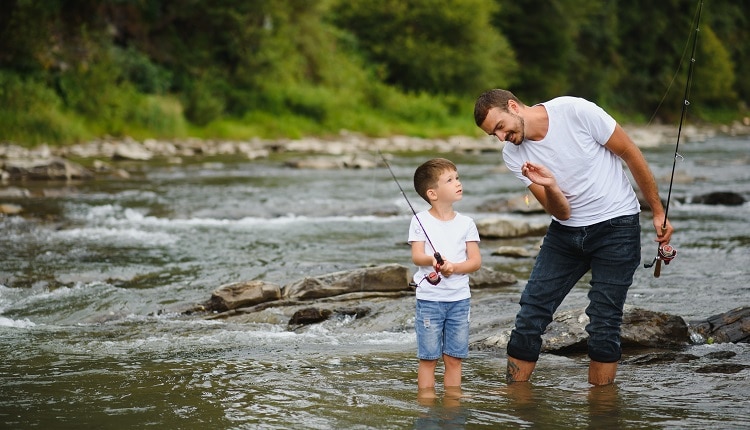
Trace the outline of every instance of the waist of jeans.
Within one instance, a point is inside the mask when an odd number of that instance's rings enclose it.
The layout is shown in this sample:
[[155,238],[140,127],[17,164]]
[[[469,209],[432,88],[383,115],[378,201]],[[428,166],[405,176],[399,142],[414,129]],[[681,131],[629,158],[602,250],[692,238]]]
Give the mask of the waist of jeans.
[[614,222],[612,221],[632,219],[634,224],[639,223],[639,213],[634,213],[636,214],[623,215],[615,217],[596,223],[590,225],[573,227],[574,226],[567,226],[562,224],[558,221],[553,219],[550,225],[560,229],[571,230],[571,231],[595,227]]

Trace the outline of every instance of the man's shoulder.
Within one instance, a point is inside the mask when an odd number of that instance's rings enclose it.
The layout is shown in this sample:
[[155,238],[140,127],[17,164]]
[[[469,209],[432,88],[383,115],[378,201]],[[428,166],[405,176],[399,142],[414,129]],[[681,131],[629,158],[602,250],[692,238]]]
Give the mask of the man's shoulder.
[[586,99],[580,97],[570,96],[560,96],[543,103],[541,104],[547,107],[567,107],[574,108],[580,106],[586,106],[593,105],[594,103]]

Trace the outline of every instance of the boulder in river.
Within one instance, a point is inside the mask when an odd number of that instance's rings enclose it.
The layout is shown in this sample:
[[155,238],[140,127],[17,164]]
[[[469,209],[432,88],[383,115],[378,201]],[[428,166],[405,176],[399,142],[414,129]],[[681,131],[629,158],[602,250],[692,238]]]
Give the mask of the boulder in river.
[[402,265],[390,264],[371,267],[366,267],[349,271],[336,272],[315,277],[307,277],[288,285],[283,288],[283,295],[285,299],[310,300],[357,292],[387,292],[409,290],[410,274],[409,269]]
[[690,203],[696,204],[715,205],[738,206],[745,204],[746,200],[740,193],[726,191],[724,192],[713,192],[701,195],[694,196],[690,199]]
[[[681,346],[688,345],[690,338],[687,324],[681,317],[633,307],[626,306],[623,318],[621,340],[623,347],[658,347]],[[584,328],[590,320],[583,309],[558,312],[543,335],[542,352],[554,353],[562,355],[586,351],[588,335]],[[505,349],[510,335],[510,330],[471,343],[472,349],[484,350],[489,349]]]
[[545,236],[549,224],[549,220],[541,221],[536,221],[520,218],[498,216],[494,216],[475,221],[480,237],[494,239],[535,236]]
[[693,332],[703,341],[710,343],[746,343],[750,342],[750,307],[739,307],[724,313],[709,317],[706,321],[696,322],[692,324]]
[[224,285],[215,290],[205,307],[210,311],[223,312],[239,308],[251,306],[261,303],[281,299],[281,293],[279,285],[257,280],[252,281],[240,282]]

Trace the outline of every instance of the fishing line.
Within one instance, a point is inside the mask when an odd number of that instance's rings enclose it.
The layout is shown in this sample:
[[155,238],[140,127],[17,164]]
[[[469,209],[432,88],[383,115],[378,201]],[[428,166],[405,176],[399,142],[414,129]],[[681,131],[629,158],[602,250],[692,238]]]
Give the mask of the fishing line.
[[421,228],[428,242],[434,251],[433,255],[437,262],[436,271],[431,273],[423,278],[433,285],[437,285],[442,279],[438,273],[441,265],[443,265],[444,261],[427,234],[427,232],[420,220],[415,210],[400,184],[383,153],[377,148],[378,153],[398,187],[402,195],[406,201],[414,216]]
[[[376,201],[375,197],[376,195],[376,174],[375,169],[372,169],[372,173],[370,181],[368,182],[370,185],[370,190],[371,197],[370,201]],[[360,283],[360,291],[365,291],[366,282],[367,270],[363,270]],[[372,223],[366,222],[365,225],[365,237],[373,237]]]
[[[700,0],[694,20],[692,36],[692,49],[685,88],[682,109],[679,124],[674,154],[668,193],[665,206],[665,212],[663,224],[661,228],[664,232],[667,228],[667,220],[672,191],[677,160],[684,158],[678,153],[682,128],[687,112],[688,106],[690,105],[689,96],[693,78],[696,51],[700,20],[704,0]],[[651,263],[644,264],[644,268],[649,268],[655,265],[654,272],[654,277],[660,277],[661,263],[663,260],[666,266],[676,255],[676,250],[670,245],[665,245],[659,245],[657,251],[657,255]]]

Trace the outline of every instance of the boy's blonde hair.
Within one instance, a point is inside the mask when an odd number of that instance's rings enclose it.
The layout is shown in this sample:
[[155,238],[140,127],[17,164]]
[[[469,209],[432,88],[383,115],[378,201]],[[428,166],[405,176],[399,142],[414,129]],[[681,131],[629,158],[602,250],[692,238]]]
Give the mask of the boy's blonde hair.
[[436,188],[437,186],[440,175],[447,171],[457,171],[457,168],[455,164],[449,160],[444,158],[434,158],[425,162],[416,169],[414,176],[414,187],[416,191],[423,199],[429,203],[431,203],[427,194],[427,190]]

